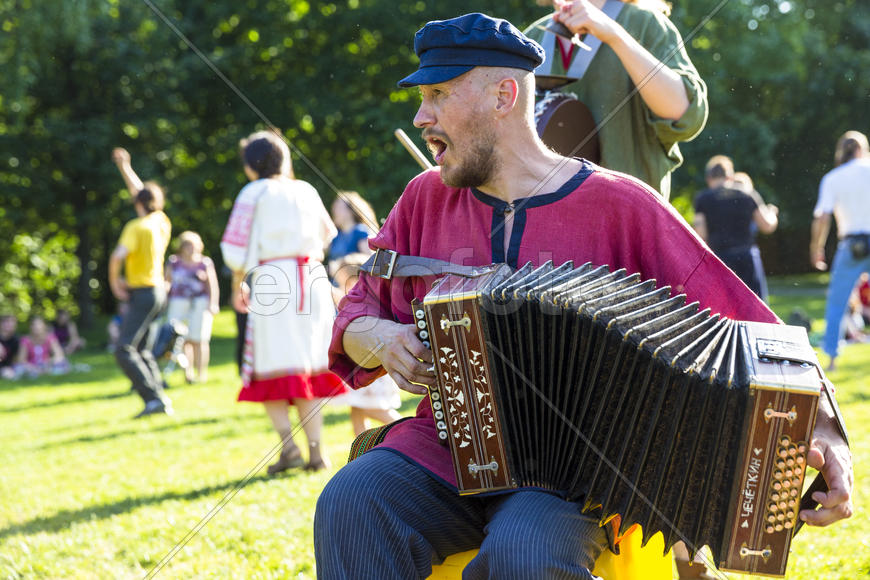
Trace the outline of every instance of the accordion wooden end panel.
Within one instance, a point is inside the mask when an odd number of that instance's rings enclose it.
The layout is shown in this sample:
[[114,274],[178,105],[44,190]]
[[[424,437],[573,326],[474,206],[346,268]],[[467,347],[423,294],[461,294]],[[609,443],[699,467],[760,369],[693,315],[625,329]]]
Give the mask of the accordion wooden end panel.
[[555,266],[549,262],[537,268],[527,265],[515,271],[501,264],[472,279],[448,274],[435,283],[421,304],[413,305],[420,335],[433,350],[438,385],[429,391],[439,437],[450,449],[461,495],[528,487],[556,490],[605,522],[619,515],[622,531],[636,523],[643,527],[645,539],[660,531],[665,535],[665,550],[681,539],[694,551],[708,544],[722,570],[784,576],[798,509],[823,376],[803,329],[781,325],[734,321],[718,317],[636,275],[591,264]]
[[[437,377],[437,388],[429,393],[440,437],[451,446],[455,473],[461,494],[470,494],[518,487],[510,473],[503,442],[496,401],[491,390],[489,362],[477,307],[473,304],[474,288],[481,280],[457,277],[442,280],[441,285],[455,300],[438,300],[433,297],[426,304],[426,317]],[[446,421],[440,425],[438,412],[443,410]],[[484,275],[482,279],[490,279],[496,271]],[[499,270],[503,276],[507,270]],[[465,297],[466,290],[472,293]]]
[[[720,569],[782,577],[785,572],[789,547],[797,524],[799,507],[807,466],[806,462],[819,401],[820,377],[814,366],[816,359],[801,329],[783,326],[768,327],[769,334],[767,338],[749,337],[748,343],[758,347],[752,358],[754,380],[749,412],[749,424],[735,487],[735,493],[728,528],[728,549],[719,565]],[[747,326],[747,334],[759,327]]]

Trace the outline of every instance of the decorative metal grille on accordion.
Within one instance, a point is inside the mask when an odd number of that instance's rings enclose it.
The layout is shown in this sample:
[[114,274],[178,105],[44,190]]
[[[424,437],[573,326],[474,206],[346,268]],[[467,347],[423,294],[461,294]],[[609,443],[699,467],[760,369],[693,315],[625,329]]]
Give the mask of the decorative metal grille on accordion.
[[450,446],[460,493],[469,494],[521,487],[557,490],[601,517],[602,524],[619,515],[621,532],[638,522],[646,539],[661,530],[667,550],[679,539],[694,548],[709,545],[721,569],[783,576],[797,519],[806,463],[823,377],[804,329],[782,325],[735,321],[712,314],[652,281],[589,263],[575,269],[570,262],[557,267],[549,262],[537,268],[527,265],[516,271],[502,264],[475,278],[447,275],[436,282],[421,304],[414,305],[418,326],[432,347],[438,386],[429,391],[440,439]]

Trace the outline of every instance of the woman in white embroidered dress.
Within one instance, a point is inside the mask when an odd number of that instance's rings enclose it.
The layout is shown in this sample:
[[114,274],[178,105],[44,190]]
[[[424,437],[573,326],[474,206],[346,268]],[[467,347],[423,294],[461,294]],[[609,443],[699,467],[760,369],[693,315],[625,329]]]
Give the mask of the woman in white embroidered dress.
[[306,469],[317,470],[328,466],[320,445],[322,422],[319,399],[343,393],[346,388],[338,377],[327,370],[329,344],[334,313],[331,296],[331,286],[323,266],[324,249],[336,234],[336,230],[317,192],[310,184],[293,178],[289,148],[276,132],[262,131],[251,135],[240,143],[245,173],[251,182],[237,196],[221,244],[224,262],[233,272],[233,302],[236,309],[248,311],[241,389],[237,400],[262,402],[283,444],[279,460],[268,468],[269,475],[304,465],[302,453],[293,440],[288,403],[296,407],[310,447]]

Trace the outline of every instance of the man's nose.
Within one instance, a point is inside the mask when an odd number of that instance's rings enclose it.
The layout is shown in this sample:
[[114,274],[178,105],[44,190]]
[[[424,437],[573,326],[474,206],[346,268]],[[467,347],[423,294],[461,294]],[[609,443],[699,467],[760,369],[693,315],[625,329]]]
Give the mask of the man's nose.
[[434,116],[431,108],[425,99],[421,104],[414,118],[414,126],[417,128],[424,128],[434,124]]

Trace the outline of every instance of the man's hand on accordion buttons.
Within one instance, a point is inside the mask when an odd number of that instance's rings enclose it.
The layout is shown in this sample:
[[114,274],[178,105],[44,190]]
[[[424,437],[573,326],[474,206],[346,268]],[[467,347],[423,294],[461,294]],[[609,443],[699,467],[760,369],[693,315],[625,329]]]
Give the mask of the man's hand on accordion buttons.
[[838,429],[820,415],[816,427],[814,437],[806,462],[812,467],[820,470],[828,487],[828,492],[814,492],[812,498],[821,504],[821,508],[817,510],[802,510],[799,515],[807,524],[817,526],[826,526],[839,520],[851,517],[853,510],[851,499],[851,494],[853,487],[853,476],[851,455],[848,447]]
[[387,325],[380,325],[378,336],[381,346],[377,349],[376,355],[384,368],[395,381],[400,388],[415,394],[427,394],[427,389],[424,385],[433,385],[435,377],[431,369],[433,363],[431,351],[424,346],[416,334],[416,326],[412,324],[406,325],[395,323]]

